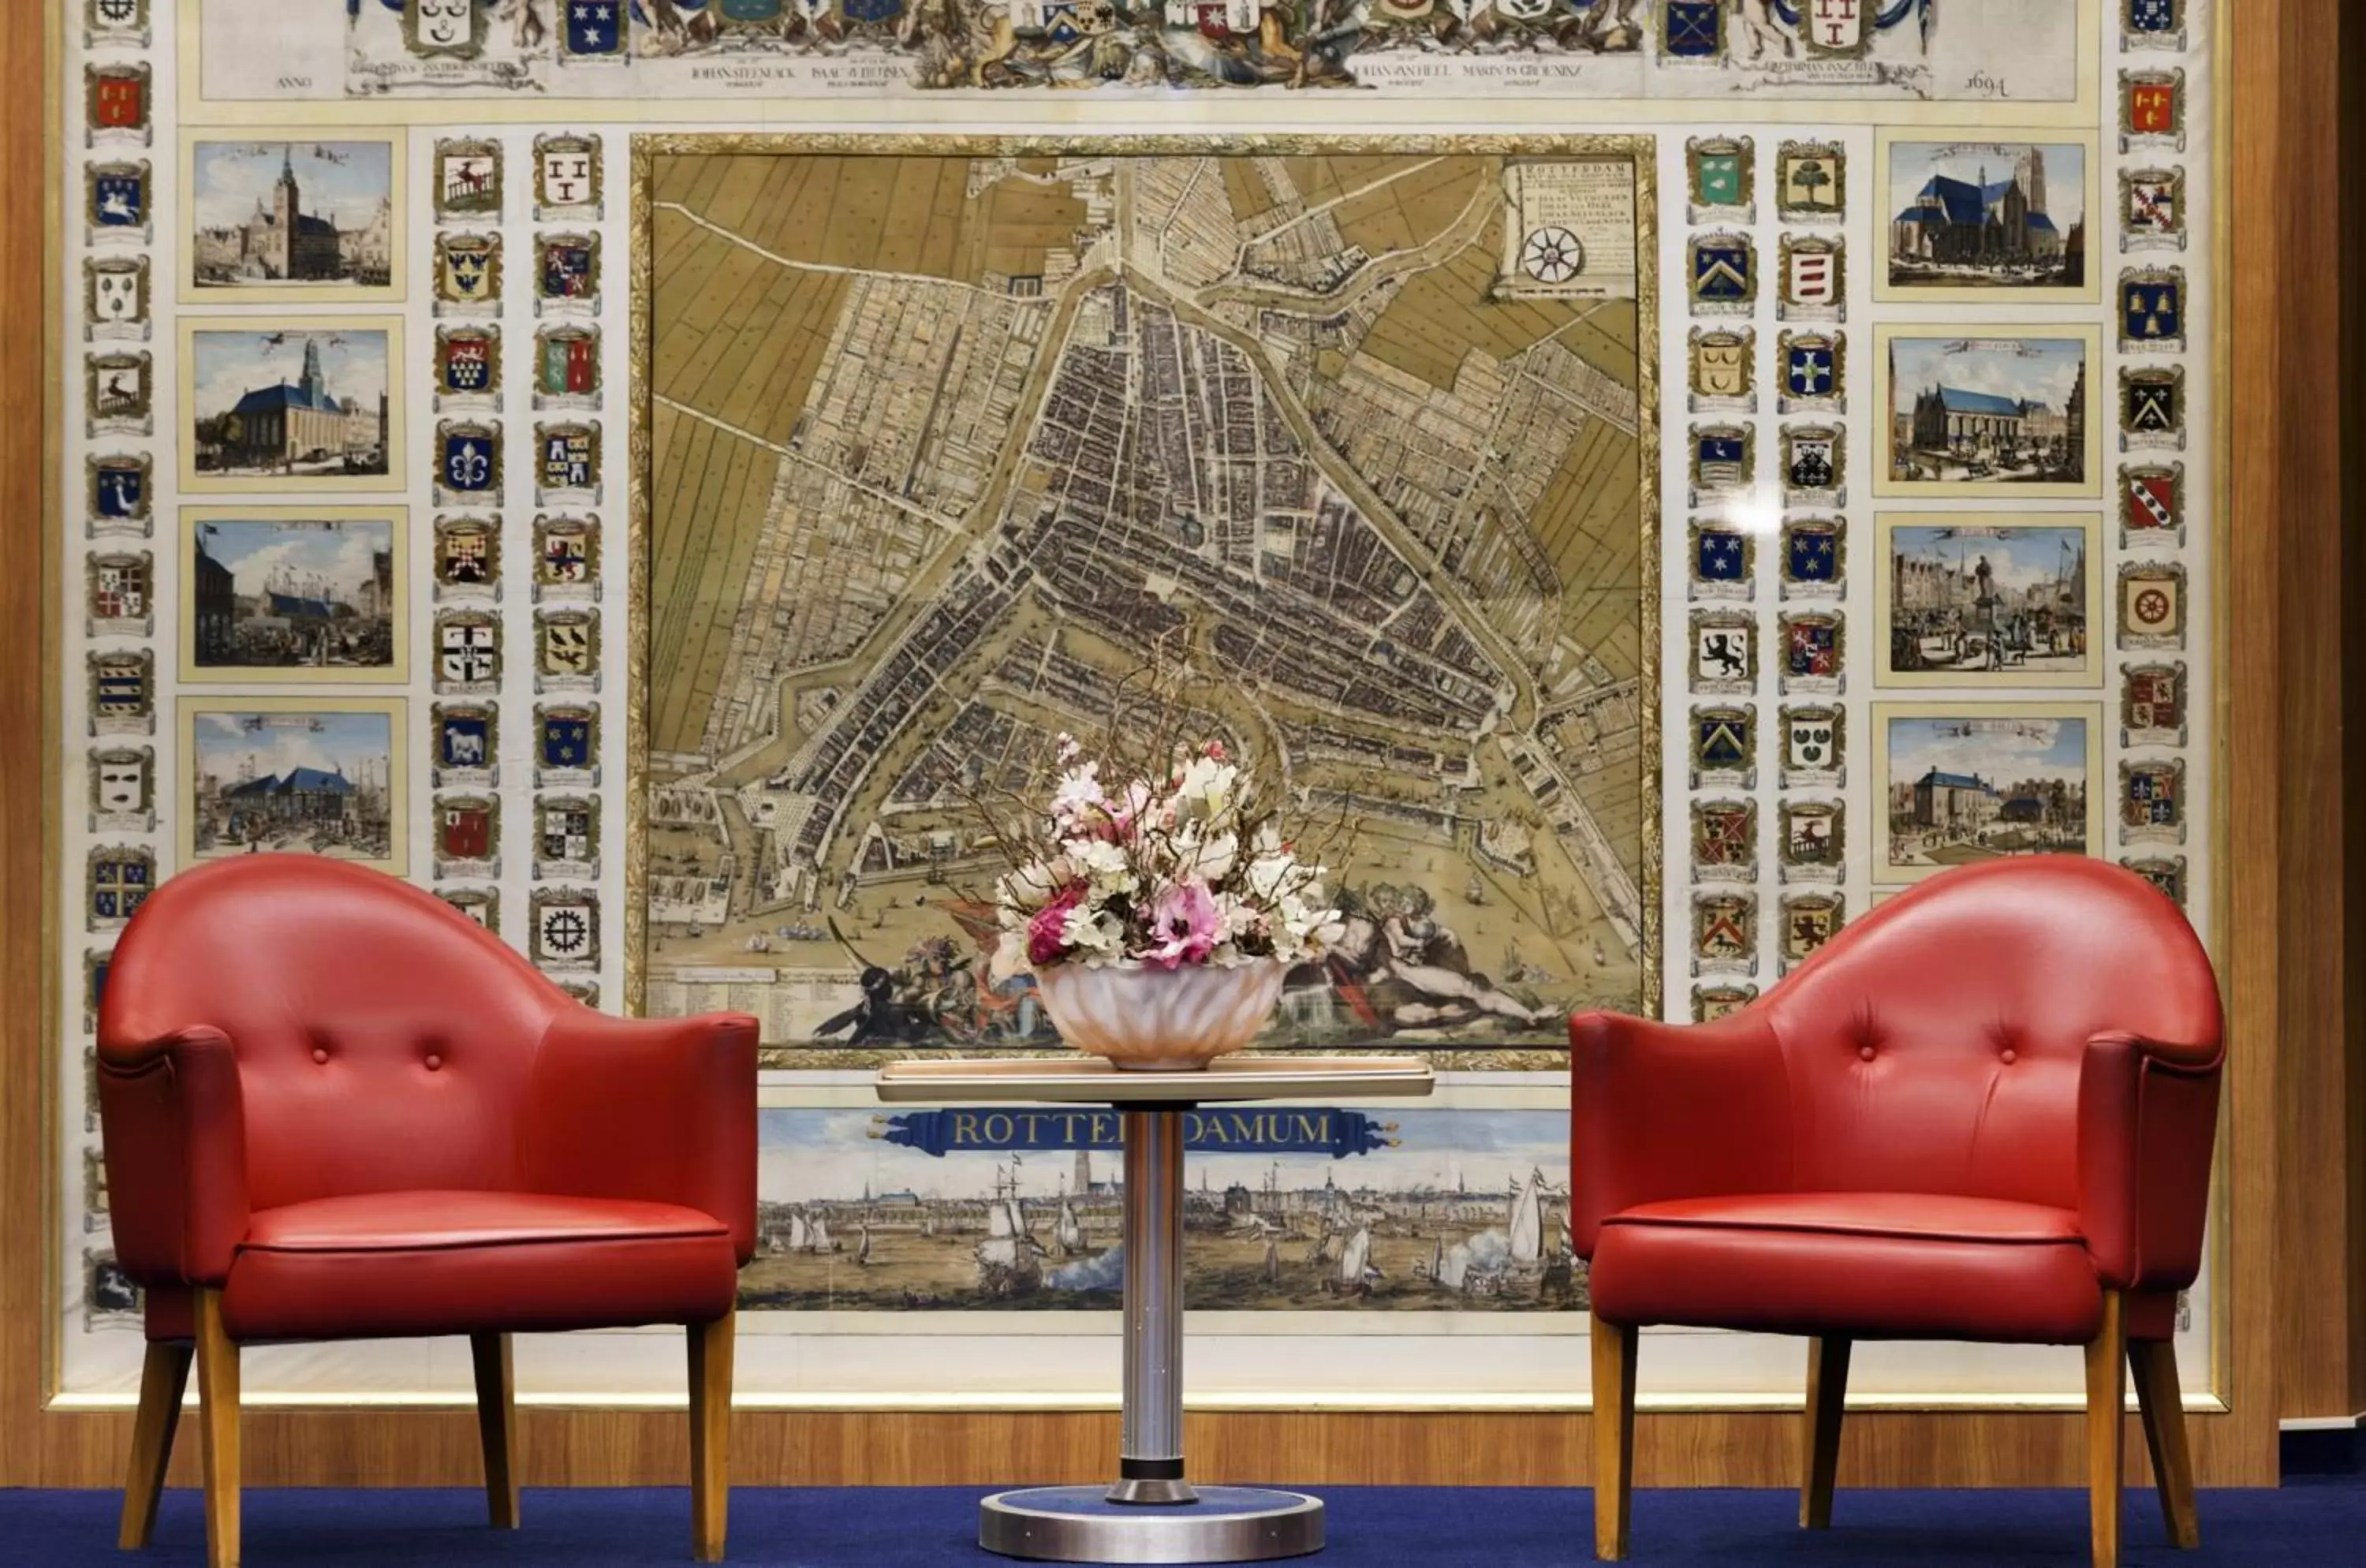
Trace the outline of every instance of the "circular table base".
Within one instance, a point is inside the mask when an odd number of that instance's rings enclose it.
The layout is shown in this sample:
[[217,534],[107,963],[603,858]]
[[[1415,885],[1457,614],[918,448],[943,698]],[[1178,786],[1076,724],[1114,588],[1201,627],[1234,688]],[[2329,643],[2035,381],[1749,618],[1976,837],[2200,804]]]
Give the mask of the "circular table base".
[[1324,1545],[1324,1505],[1317,1498],[1291,1492],[1226,1486],[1201,1487],[1197,1503],[1175,1505],[1110,1504],[1102,1485],[1015,1490],[987,1496],[979,1506],[979,1545],[1009,1557],[1052,1562],[1141,1564],[1262,1562],[1318,1552]]

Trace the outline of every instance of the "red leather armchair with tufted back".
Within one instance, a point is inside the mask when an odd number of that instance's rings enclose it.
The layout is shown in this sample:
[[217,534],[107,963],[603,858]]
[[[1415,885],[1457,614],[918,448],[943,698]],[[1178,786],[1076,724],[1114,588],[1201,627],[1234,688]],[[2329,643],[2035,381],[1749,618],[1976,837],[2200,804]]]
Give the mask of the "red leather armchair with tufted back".
[[2003,860],[1941,874],[1865,915],[1762,998],[1717,1022],[1681,1028],[1603,1013],[1572,1019],[1573,1244],[1590,1262],[1595,1412],[1597,1557],[1626,1551],[1637,1328],[1662,1324],[1809,1336],[1801,1524],[1828,1525],[1851,1342],[1859,1338],[1933,1338],[2086,1347],[2093,1556],[2101,1568],[2117,1560],[2124,1360],[2132,1364],[2170,1536],[2182,1547],[2198,1540],[2171,1336],[2176,1295],[2200,1269],[2222,1056],[2220,1000],[2207,956],[2177,908],[2135,874],[2094,860],[2054,856]]
[[428,893],[376,872],[306,855],[250,855],[191,870],[158,888],[118,943],[99,1015],[98,1085],[116,1255],[146,1292],[149,1347],[121,1529],[123,1546],[146,1544],[193,1354],[202,1392],[209,1562],[222,1568],[238,1561],[238,1346],[254,1341],[467,1335],[472,1342],[492,1522],[517,1523],[509,1334],[677,1322],[689,1327],[695,1548],[718,1560],[724,1545],[729,1388],[737,1269],[753,1252],[756,1196],[756,1021],[741,1016],[623,1021],[579,1006],[497,939]]

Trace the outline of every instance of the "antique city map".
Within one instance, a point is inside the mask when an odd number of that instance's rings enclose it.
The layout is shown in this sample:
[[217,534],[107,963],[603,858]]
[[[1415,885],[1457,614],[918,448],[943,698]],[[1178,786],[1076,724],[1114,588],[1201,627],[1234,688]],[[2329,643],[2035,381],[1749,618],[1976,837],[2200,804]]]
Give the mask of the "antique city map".
[[1296,978],[1278,1032],[1292,1043],[1551,1044],[1572,1005],[1637,1006],[1644,984],[1645,466],[1653,443],[1639,381],[1639,177],[1625,142],[1571,156],[904,156],[659,151],[648,164],[647,996],[652,1013],[748,1008],[773,1047],[1011,1046],[1052,1036],[1021,982],[992,987],[963,888],[989,875],[952,785],[967,770],[1005,771],[1106,716],[1113,683],[1178,627],[1238,693],[1222,719],[1313,800],[1348,803],[1362,829],[1344,880],[1346,942]]

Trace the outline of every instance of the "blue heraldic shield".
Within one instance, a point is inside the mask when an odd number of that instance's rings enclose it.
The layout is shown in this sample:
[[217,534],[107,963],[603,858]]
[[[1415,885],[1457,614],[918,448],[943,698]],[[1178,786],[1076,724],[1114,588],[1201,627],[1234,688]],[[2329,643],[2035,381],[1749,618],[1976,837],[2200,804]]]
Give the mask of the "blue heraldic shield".
[[1745,766],[1750,762],[1752,740],[1746,728],[1729,717],[1720,715],[1703,715],[1696,720],[1696,739],[1702,766],[1727,769]]
[[439,765],[455,770],[486,767],[490,763],[490,726],[482,717],[452,716],[445,717],[439,739]]
[[562,0],[564,46],[568,53],[579,55],[608,55],[619,53],[624,50],[626,31],[621,11],[623,0]]
[[101,226],[118,227],[137,227],[145,223],[147,215],[147,184],[144,176],[137,172],[95,175],[93,182],[96,222]]
[[1792,535],[1788,548],[1788,570],[1794,581],[1804,582],[1829,582],[1835,580],[1836,554],[1832,535],[1820,530],[1813,531],[1802,530]]
[[143,473],[136,465],[102,466],[96,479],[96,504],[99,514],[108,518],[127,518],[138,516],[144,499],[145,484]]
[[578,769],[589,766],[591,756],[590,721],[578,717],[547,716],[543,722],[540,746],[543,766],[554,769]]
[[1721,51],[1721,13],[1723,0],[1666,0],[1665,35],[1668,52],[1677,57],[1698,59],[1716,57]]
[[1703,530],[1698,538],[1696,571],[1703,581],[1739,581],[1743,576],[1743,541],[1738,535],[1725,531]]
[[1835,367],[1833,351],[1826,346],[1794,346],[1790,349],[1786,367],[1786,389],[1792,396],[1799,398],[1819,398],[1831,395]]
[[2123,298],[2124,335],[2134,342],[2174,339],[2182,336],[2181,289],[2176,283],[2131,281],[2124,286]]
[[491,489],[492,463],[487,442],[481,437],[456,434],[446,437],[442,464],[444,484],[452,491],[476,492]]

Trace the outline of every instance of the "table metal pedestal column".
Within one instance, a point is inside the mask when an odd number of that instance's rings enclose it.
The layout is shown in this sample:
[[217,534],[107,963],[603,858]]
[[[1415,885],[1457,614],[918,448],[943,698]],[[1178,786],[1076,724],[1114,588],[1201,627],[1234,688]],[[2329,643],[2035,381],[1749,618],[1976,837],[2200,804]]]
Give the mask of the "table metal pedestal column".
[[1039,1488],[997,1494],[981,1503],[979,1545],[1004,1555],[1046,1561],[1111,1563],[1193,1563],[1257,1562],[1312,1553],[1324,1545],[1324,1505],[1302,1494],[1243,1487],[1194,1488],[1186,1477],[1182,1437],[1181,1367],[1183,1346],[1182,1106],[1125,1111],[1122,1443],[1117,1481],[1112,1486]]

